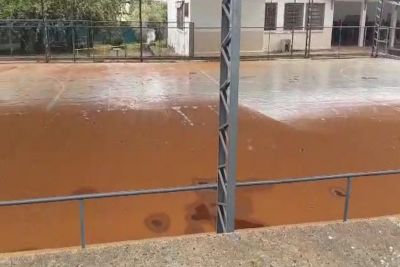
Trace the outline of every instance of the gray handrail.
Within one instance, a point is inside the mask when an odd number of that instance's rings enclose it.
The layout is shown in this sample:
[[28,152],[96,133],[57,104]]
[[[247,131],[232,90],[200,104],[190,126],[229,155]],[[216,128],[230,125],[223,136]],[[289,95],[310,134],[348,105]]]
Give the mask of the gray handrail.
[[[38,198],[24,199],[20,200],[0,201],[0,207],[26,205],[57,202],[75,201],[79,201],[79,213],[80,235],[80,244],[82,248],[86,248],[86,235],[85,212],[85,208],[84,201],[90,199],[95,199],[132,196],[156,194],[162,194],[180,192],[191,192],[205,190],[217,190],[217,183],[210,183],[208,184],[203,184],[165,188],[146,189],[138,190],[103,193],[82,194],[78,195],[61,196]],[[267,180],[243,181],[237,183],[236,187],[244,187],[259,186],[283,184],[301,183],[308,182],[317,182],[329,180],[347,179],[343,217],[343,222],[347,221],[349,217],[349,209],[352,184],[353,178],[369,177],[374,176],[382,176],[400,174],[400,170],[388,170],[384,171],[365,172],[331,175],[281,179]]]
[[[122,191],[102,193],[81,194],[77,195],[60,196],[14,200],[0,201],[0,207],[9,206],[27,205],[47,203],[72,201],[108,198],[134,196],[156,194],[161,194],[181,192],[186,192],[208,190],[214,190],[218,187],[216,183],[208,183],[206,184],[202,184],[185,186],[171,187],[165,188],[143,189],[127,191]],[[400,174],[400,169],[394,170],[367,172],[361,172],[331,175],[316,176],[295,178],[277,179],[270,179],[246,181],[241,181],[237,183],[237,187],[245,187],[270,185],[310,182],[314,182],[328,180],[346,179],[350,177],[355,178],[377,176],[383,176]]]

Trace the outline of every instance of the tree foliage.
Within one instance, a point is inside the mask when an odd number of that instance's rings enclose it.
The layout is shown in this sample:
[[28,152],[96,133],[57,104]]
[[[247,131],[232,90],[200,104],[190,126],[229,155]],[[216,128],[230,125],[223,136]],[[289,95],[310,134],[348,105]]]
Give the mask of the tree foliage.
[[[143,21],[150,22],[167,22],[167,6],[166,2],[158,0],[142,0],[142,17]],[[130,0],[130,7],[128,12],[126,16],[127,20],[134,21],[139,21],[139,0]]]
[[[138,0],[55,0],[43,0],[44,4],[45,17],[49,19],[84,20],[116,20],[121,18],[122,14],[126,19],[138,21],[139,17]],[[12,18],[15,19],[37,19],[42,18],[41,5],[41,0],[0,0],[0,19]],[[143,0],[142,13],[143,21],[166,21],[167,14],[166,9],[166,3],[155,0]],[[126,9],[128,3],[130,8]]]

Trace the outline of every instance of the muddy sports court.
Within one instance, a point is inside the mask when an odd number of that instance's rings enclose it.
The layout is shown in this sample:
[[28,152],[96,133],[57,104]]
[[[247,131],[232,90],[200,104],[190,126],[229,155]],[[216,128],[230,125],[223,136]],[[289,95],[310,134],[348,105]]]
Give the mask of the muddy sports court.
[[[48,64],[10,63],[0,65],[0,195],[5,200],[179,186],[215,182],[218,139],[218,96],[219,64],[215,62],[179,62],[175,63]],[[400,90],[399,62],[391,59],[357,59],[336,60],[285,60],[242,62],[240,75],[238,165],[238,180],[272,179],[395,169],[400,165]],[[172,194],[93,200],[85,201],[87,244],[215,231],[216,191]],[[341,219],[346,192],[346,180],[243,188],[237,190],[236,226],[244,228]],[[80,245],[79,207],[77,202],[65,202],[0,208],[1,252]],[[400,180],[395,175],[354,180],[349,213],[350,219],[399,213]]]

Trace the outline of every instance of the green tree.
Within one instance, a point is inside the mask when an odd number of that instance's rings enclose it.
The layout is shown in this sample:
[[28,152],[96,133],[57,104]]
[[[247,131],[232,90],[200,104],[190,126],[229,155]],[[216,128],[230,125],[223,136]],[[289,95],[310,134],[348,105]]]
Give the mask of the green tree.
[[[167,22],[167,3],[163,1],[157,0],[142,0],[142,17],[143,21],[148,22]],[[130,7],[125,15],[125,19],[131,21],[139,21],[139,0],[130,0],[129,5]]]
[[[119,16],[123,7],[125,6],[126,0],[43,0],[45,15],[48,19],[76,19],[99,20],[116,20]],[[41,0],[0,0],[0,19],[12,18],[17,19],[37,19],[42,18],[41,5]]]

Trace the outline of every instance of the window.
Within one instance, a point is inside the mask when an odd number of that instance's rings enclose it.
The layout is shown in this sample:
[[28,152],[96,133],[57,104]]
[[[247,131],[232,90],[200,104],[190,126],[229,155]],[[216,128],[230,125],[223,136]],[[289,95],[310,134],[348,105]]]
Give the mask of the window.
[[276,23],[277,7],[277,3],[266,3],[265,6],[265,19],[264,30],[276,30]]
[[184,5],[182,1],[177,8],[177,28],[182,29],[184,29]]
[[285,30],[298,29],[302,29],[303,25],[303,21],[304,5],[303,3],[286,3],[285,5],[284,20],[284,28]]
[[189,17],[189,3],[185,3],[184,6],[184,15],[185,17]]
[[309,5],[311,4],[307,4],[306,17],[307,20],[308,18],[308,12],[311,11],[310,23],[311,29],[323,29],[324,24],[324,20],[325,4],[323,3],[315,3],[310,6]]

